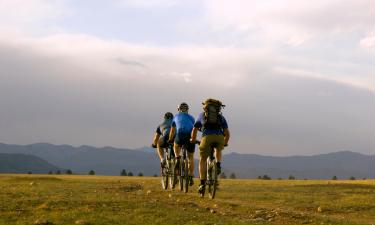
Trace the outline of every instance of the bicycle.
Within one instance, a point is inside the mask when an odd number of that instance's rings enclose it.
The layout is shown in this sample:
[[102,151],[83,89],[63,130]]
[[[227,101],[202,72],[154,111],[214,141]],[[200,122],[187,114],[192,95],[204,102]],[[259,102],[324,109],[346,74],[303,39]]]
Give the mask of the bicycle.
[[214,155],[214,151],[215,151],[213,146],[211,146],[211,150],[210,155],[207,159],[207,179],[206,183],[208,186],[209,197],[212,199],[214,199],[216,193],[218,182],[217,163],[217,161]]
[[176,174],[175,166],[176,162],[175,161],[175,157],[172,144],[167,146],[169,147],[165,148],[167,154],[166,155],[166,164],[161,169],[161,174],[162,178],[161,183],[162,181],[162,187],[164,190],[168,189],[168,182],[169,184],[170,189],[174,189],[175,187],[177,177]]
[[187,193],[188,191],[189,184],[190,180],[189,173],[189,164],[187,156],[187,152],[188,146],[187,144],[181,146],[181,152],[182,152],[179,170],[180,172],[178,177],[180,186],[180,191],[184,191],[184,193]]
[[[215,144],[213,144],[212,146],[211,144],[211,149],[209,157],[207,158],[206,169],[207,167],[206,174],[207,172],[206,179],[206,184],[203,188],[202,192],[200,192],[200,197],[204,197],[205,193],[205,186],[208,185],[209,198],[214,199],[215,197],[218,184],[217,161],[214,155],[215,151]],[[196,141],[197,144],[200,144],[200,141]]]

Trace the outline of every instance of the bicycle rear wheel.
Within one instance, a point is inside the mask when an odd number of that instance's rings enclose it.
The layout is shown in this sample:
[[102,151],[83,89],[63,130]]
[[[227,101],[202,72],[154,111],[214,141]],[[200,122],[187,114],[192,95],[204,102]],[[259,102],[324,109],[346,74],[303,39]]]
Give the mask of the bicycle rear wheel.
[[209,187],[208,185],[209,197],[212,199],[214,199],[216,193],[217,185],[217,166],[215,162],[216,161],[210,161],[209,170],[208,169],[209,177],[208,175],[209,181],[208,179]]
[[162,169],[161,167],[161,172],[162,180],[161,178],[162,187],[165,191],[168,187],[168,174],[167,169],[168,168],[164,167]]
[[183,188],[185,180],[184,178],[185,176],[185,170],[184,172],[185,163],[186,163],[184,159],[183,159],[180,164],[179,171],[180,169],[179,183],[180,191],[183,191]]
[[175,160],[172,159],[170,164],[170,168],[169,172],[170,170],[169,179],[169,185],[171,189],[174,189],[175,188],[176,180],[177,180],[176,171],[179,169],[174,165],[176,165]]
[[188,163],[187,159],[184,159],[183,170],[184,170],[183,175],[185,176],[181,177],[184,181],[183,188],[184,188],[184,192],[186,193],[188,192],[189,182],[190,182],[189,179],[189,172]]

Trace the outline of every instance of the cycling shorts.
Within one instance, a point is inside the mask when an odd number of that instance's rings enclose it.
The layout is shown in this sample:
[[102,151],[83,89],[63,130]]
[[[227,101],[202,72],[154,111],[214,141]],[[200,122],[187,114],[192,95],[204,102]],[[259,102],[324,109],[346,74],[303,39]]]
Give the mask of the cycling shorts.
[[167,148],[168,146],[168,136],[161,136],[158,141],[158,145],[162,148]]
[[213,134],[211,135],[207,135],[202,137],[201,142],[199,146],[200,152],[200,157],[207,157],[210,155],[212,147],[216,148],[214,149],[223,150],[224,148],[224,137],[223,135],[219,135]]
[[178,144],[176,145],[181,146],[186,145],[187,147],[187,151],[190,153],[194,153],[195,149],[195,144],[190,143],[191,133],[177,133],[176,137],[175,138],[175,144]]

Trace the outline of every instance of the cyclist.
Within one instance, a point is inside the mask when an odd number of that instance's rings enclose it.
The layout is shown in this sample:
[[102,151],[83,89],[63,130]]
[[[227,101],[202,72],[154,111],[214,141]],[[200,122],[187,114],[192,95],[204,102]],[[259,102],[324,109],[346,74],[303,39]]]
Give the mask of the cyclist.
[[221,101],[213,99],[208,99],[203,103],[203,108],[204,112],[201,113],[198,118],[194,125],[191,136],[191,142],[195,144],[198,130],[202,130],[202,137],[201,142],[199,146],[200,154],[199,166],[200,184],[198,191],[203,192],[205,188],[207,169],[206,163],[212,147],[216,148],[215,149],[215,156],[217,163],[218,174],[222,173],[221,172],[221,166],[222,150],[225,148],[223,147],[228,145],[230,134],[227,122],[225,118],[221,112],[221,108],[224,106]]
[[173,119],[173,115],[171,112],[167,112],[164,116],[164,120],[157,128],[154,137],[152,146],[153,148],[157,148],[159,157],[161,162],[161,167],[165,167],[166,162],[164,158],[164,149],[169,147],[168,146],[168,140],[171,127]]
[[194,156],[195,145],[190,142],[191,134],[195,120],[193,116],[188,113],[190,107],[184,102],[177,107],[178,112],[175,116],[173,120],[171,129],[169,137],[169,142],[172,143],[175,136],[174,143],[174,151],[176,158],[176,166],[179,166],[181,156],[180,154],[181,150],[181,146],[186,145],[187,147],[188,158],[189,178],[189,183],[191,187],[193,184],[194,164],[194,160],[193,156]]

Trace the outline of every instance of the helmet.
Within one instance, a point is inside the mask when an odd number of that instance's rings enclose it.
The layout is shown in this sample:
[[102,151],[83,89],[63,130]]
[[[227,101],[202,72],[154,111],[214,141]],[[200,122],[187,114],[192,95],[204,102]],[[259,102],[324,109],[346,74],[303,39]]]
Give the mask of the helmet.
[[187,103],[184,102],[180,104],[177,109],[179,110],[177,111],[183,112],[187,112],[189,109],[189,107]]
[[164,116],[164,119],[173,119],[173,114],[170,112],[166,112]]

